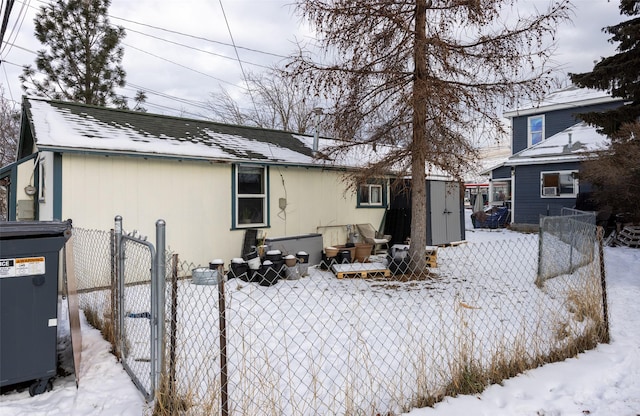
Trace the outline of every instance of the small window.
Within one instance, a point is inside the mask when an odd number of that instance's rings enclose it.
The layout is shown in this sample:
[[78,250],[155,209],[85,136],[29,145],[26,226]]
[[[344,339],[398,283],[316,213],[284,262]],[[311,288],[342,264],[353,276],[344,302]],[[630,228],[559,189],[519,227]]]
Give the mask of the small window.
[[577,171],[560,171],[558,172],[541,172],[541,196],[546,198],[553,197],[575,197],[578,192],[578,186]]
[[528,118],[528,145],[531,146],[541,142],[545,139],[544,134],[544,116],[540,115],[541,116],[533,116]]
[[235,211],[236,227],[263,226],[267,226],[267,182],[266,178],[267,174],[266,168],[262,166],[244,166],[240,165],[236,166],[235,185]]
[[358,205],[363,207],[376,206],[383,206],[384,204],[383,186],[380,184],[363,184],[359,186],[358,199]]

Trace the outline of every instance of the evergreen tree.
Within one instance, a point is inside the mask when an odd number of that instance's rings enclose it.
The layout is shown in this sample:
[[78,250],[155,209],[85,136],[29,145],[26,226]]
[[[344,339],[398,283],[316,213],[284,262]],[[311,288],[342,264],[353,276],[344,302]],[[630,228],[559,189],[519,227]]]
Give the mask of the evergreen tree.
[[[602,30],[613,35],[610,42],[619,42],[618,53],[613,56],[604,58],[595,65],[592,72],[571,75],[572,81],[578,86],[610,91],[612,96],[627,99],[628,103],[615,109],[600,113],[587,113],[579,116],[588,123],[599,127],[599,131],[609,136],[612,140],[609,148],[596,153],[592,159],[583,163],[581,178],[593,185],[593,198],[601,209],[623,214],[623,219],[627,221],[640,221],[640,205],[637,200],[640,193],[640,166],[638,162],[640,155],[640,78],[637,71],[640,66],[640,17],[636,17],[613,26],[607,27]],[[640,16],[640,0],[621,0],[620,8],[621,14],[629,16]]]
[[35,36],[47,48],[37,51],[36,63],[37,71],[29,65],[24,67],[20,78],[25,92],[54,99],[58,99],[103,106],[112,105],[126,109],[126,101],[123,96],[116,94],[115,88],[125,86],[125,72],[121,65],[124,50],[120,44],[125,35],[124,28],[111,26],[108,17],[109,0],[58,0],[41,7],[35,19]]
[[629,104],[607,112],[581,114],[581,118],[590,124],[599,126],[602,133],[613,136],[624,123],[636,121],[640,116],[640,78],[637,73],[640,66],[640,0],[621,0],[620,7],[621,14],[629,16],[639,16],[612,26],[607,27],[602,30],[612,35],[610,43],[619,42],[617,49],[618,53],[612,56],[603,58],[596,64],[591,72],[576,74],[571,74],[571,79],[577,86],[585,88],[592,88],[609,91],[613,97],[619,97],[630,100]]

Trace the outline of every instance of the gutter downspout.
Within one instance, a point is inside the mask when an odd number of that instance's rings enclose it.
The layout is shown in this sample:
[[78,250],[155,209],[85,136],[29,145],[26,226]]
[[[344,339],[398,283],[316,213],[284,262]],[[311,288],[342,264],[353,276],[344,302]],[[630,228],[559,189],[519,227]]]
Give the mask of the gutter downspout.
[[515,216],[515,189],[516,191],[515,182],[515,167],[512,167],[511,172],[511,219],[510,223],[513,224],[516,222],[514,220]]

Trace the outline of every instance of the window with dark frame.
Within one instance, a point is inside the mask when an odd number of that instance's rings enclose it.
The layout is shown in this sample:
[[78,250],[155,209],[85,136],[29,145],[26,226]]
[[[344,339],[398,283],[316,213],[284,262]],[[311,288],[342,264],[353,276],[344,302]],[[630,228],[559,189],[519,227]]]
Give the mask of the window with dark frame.
[[383,191],[383,186],[378,183],[371,183],[367,184],[362,184],[359,186],[358,197],[358,205],[366,207],[375,206],[383,206],[384,202]]
[[266,200],[267,196],[266,175],[266,167],[262,166],[246,165],[236,165],[236,211],[235,215],[236,221],[236,227],[259,226],[263,226],[267,225],[266,216]]

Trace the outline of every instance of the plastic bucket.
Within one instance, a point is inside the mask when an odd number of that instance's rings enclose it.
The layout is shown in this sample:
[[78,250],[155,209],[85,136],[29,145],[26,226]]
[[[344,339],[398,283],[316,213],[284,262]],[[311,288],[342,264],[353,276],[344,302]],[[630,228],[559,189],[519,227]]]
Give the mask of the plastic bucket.
[[274,262],[274,263],[279,261],[282,260],[282,252],[279,250],[268,250],[265,256],[265,259]]
[[192,283],[198,285],[216,285],[218,282],[218,271],[207,268],[197,268],[192,270]]
[[256,273],[258,275],[259,279],[258,283],[262,286],[269,286],[273,285],[278,282],[279,276],[279,270],[275,268],[273,263],[267,259]]
[[308,264],[309,262],[309,255],[307,252],[303,251],[300,251],[296,253],[296,255],[299,264]]
[[249,271],[249,265],[242,259],[233,259],[230,265],[229,274],[228,272],[229,278],[240,278],[241,280],[248,281],[249,279],[248,273]]
[[298,259],[293,255],[286,255],[284,259],[287,267],[294,267],[297,263]]
[[349,250],[342,250],[337,254],[336,259],[337,263],[341,264],[344,263],[351,263],[351,251]]

